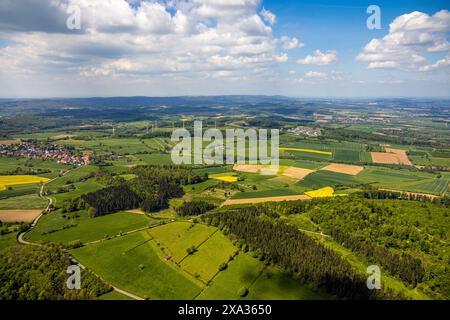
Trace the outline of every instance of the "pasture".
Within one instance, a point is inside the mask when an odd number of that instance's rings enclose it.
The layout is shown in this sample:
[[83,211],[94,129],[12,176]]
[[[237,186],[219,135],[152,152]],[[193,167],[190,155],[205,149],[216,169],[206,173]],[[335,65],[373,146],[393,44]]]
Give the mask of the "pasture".
[[328,171],[318,171],[309,175],[302,180],[297,183],[297,185],[307,188],[312,189],[319,189],[330,186],[332,187],[339,186],[350,186],[360,184],[353,176],[345,174]]
[[172,260],[178,263],[188,255],[186,251],[189,248],[193,246],[198,247],[210,236],[215,232],[215,228],[206,226],[201,224],[195,224],[187,222],[174,222],[149,230],[149,233],[160,245],[165,247],[170,254]]
[[181,263],[181,267],[186,271],[195,276],[196,275],[206,283],[214,277],[219,271],[219,265],[223,263],[227,263],[231,256],[236,252],[237,248],[233,245],[229,239],[224,236],[221,232],[215,232],[208,240],[198,247],[198,251],[193,254],[186,257]]
[[85,211],[63,215],[60,211],[56,211],[43,216],[36,227],[29,233],[25,237],[31,241],[36,242],[50,241],[50,242],[66,244],[75,241],[79,241],[86,243],[116,236],[120,233],[124,233],[135,230],[147,227],[153,221],[145,215],[139,215],[123,212],[117,213],[91,219]]
[[178,300],[191,299],[199,293],[201,289],[195,282],[190,280],[184,276],[173,267],[162,261],[149,243],[149,238],[146,232],[139,232],[122,237],[90,245],[71,251],[72,256],[108,282],[115,286],[138,295],[144,298],[149,298],[153,300]]
[[0,200],[0,210],[42,210],[46,208],[48,201],[40,197],[36,194],[29,194],[27,195],[12,197]]
[[312,290],[305,285],[302,285],[278,268],[279,267],[270,266],[266,268],[262,273],[250,287],[248,296],[245,297],[245,300],[321,300],[329,298],[327,295],[318,293]]
[[217,275],[212,283],[204,289],[197,299],[202,300],[238,300],[240,297],[238,292],[241,288],[250,287],[251,285],[256,279],[264,268],[264,264],[257,259],[253,258],[249,253],[245,254],[241,252],[228,264],[228,268]]

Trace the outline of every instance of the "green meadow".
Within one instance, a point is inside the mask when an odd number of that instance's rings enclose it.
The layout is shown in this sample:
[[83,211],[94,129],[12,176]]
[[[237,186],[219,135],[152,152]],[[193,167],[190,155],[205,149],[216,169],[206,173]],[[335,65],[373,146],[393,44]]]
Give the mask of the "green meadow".
[[56,211],[43,216],[36,227],[25,237],[32,242],[42,242],[47,241],[66,244],[75,241],[79,241],[86,243],[103,239],[109,237],[117,236],[119,233],[123,233],[147,227],[153,221],[145,215],[140,215],[131,213],[123,212],[95,218],[90,218],[85,211],[81,211],[63,215],[60,211]]

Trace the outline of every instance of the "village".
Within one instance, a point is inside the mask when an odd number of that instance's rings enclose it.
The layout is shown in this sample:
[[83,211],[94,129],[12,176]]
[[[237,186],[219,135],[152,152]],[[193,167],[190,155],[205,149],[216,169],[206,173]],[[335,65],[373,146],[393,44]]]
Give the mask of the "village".
[[86,153],[80,154],[71,150],[69,150],[62,146],[50,144],[31,142],[25,142],[21,142],[16,144],[0,144],[0,157],[18,157],[34,159],[34,158],[47,159],[51,159],[56,161],[61,164],[76,166],[80,166],[89,164],[91,160],[91,155]]

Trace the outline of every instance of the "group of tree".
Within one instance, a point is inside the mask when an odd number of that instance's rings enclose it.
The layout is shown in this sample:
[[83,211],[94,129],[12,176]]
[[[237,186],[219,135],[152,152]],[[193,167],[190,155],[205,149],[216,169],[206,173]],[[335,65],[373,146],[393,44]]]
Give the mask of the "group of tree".
[[211,210],[213,210],[216,206],[205,201],[197,200],[193,200],[195,201],[186,201],[184,202],[178,207],[176,209],[177,214],[181,216],[196,216],[201,215]]
[[61,247],[54,245],[46,246],[14,246],[4,250],[0,255],[0,300],[92,300],[112,290],[112,288],[87,270],[81,270],[81,290],[69,290],[66,284],[68,275],[66,272],[71,263],[69,255],[63,251]]

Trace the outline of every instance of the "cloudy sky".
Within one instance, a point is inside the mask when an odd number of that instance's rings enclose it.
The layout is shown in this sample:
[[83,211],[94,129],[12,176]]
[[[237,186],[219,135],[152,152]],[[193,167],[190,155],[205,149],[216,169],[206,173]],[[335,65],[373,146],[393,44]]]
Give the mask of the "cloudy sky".
[[[0,97],[57,97],[145,95],[150,96],[236,94],[274,94],[309,97],[324,96],[450,96],[450,2],[443,0],[354,1],[320,0],[122,0],[0,0]],[[377,3],[381,10],[381,30],[371,30],[366,27],[368,5]],[[80,29],[74,28],[79,13]]]

